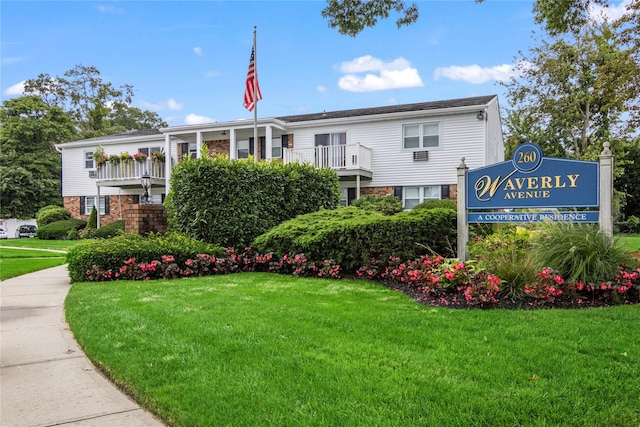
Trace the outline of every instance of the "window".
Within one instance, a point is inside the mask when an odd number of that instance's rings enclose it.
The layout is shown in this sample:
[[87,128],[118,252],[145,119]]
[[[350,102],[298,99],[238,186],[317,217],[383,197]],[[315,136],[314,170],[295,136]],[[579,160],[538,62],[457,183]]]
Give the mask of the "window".
[[440,190],[441,192],[441,186],[426,186],[422,187],[405,187],[403,193],[403,209],[411,209],[417,205],[427,200],[434,199],[440,199],[441,197]]
[[85,151],[84,154],[85,169],[95,169],[95,163],[93,157],[93,151]]
[[439,127],[439,123],[429,123],[409,125],[403,126],[403,145],[404,149],[410,149],[431,148],[440,146],[439,141],[440,132]]
[[237,158],[241,159],[245,159],[249,157],[250,150],[249,146],[251,142],[247,139],[248,140],[238,140],[237,143]]
[[282,158],[282,141],[280,137],[276,138],[273,138],[272,141],[272,155],[271,153],[272,158]]
[[315,146],[344,145],[346,145],[346,132],[340,133],[315,134]]
[[[96,196],[89,196],[85,198],[85,211],[84,209],[85,214],[89,215],[91,212],[95,204],[96,198]],[[100,199],[100,210],[99,214],[104,215],[106,211],[106,207],[108,202],[107,196],[101,196]]]
[[[138,148],[138,152],[141,152],[149,156],[154,153],[156,152],[160,152],[162,151],[162,147],[145,147],[141,148]],[[194,146],[194,153],[195,151],[195,144]],[[189,146],[189,150],[190,152],[190,148]]]

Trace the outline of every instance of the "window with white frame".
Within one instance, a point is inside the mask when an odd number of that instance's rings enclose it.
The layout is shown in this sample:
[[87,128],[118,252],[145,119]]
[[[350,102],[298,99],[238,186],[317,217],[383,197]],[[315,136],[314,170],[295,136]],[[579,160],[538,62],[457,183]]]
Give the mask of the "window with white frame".
[[348,188],[340,188],[341,196],[341,206],[347,206],[348,204]]
[[84,157],[85,169],[95,169],[95,162],[93,158],[93,151],[85,151],[84,153]]
[[[96,196],[87,196],[85,199],[85,211],[87,215],[90,214],[95,204],[96,200]],[[100,199],[100,210],[99,214],[104,216],[105,212],[106,202],[105,196],[101,196]]]
[[403,208],[408,210],[427,200],[434,199],[441,199],[441,186],[423,186],[419,187],[403,187]]
[[278,137],[272,139],[272,158],[282,158],[282,141],[280,137]]
[[[148,156],[156,152],[160,152],[162,151],[162,147],[141,147],[143,148],[138,148],[138,152],[141,152]],[[195,145],[194,147],[194,153],[195,151]]]
[[249,145],[250,141],[248,139],[246,140],[238,140],[237,143],[237,158],[240,159],[245,159],[249,157],[250,149],[249,150]]
[[403,148],[406,149],[434,148],[440,146],[440,125],[437,121],[430,123],[426,123],[406,125],[403,126]]

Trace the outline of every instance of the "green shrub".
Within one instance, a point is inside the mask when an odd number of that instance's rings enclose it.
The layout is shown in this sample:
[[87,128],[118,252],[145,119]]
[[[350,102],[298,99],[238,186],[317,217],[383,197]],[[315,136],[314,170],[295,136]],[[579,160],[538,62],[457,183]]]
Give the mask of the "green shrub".
[[125,220],[118,220],[112,222],[93,231],[93,236],[97,238],[109,238],[117,236],[119,234],[124,232],[125,228]]
[[106,271],[110,269],[115,271],[122,266],[125,260],[134,259],[139,263],[147,263],[153,260],[161,260],[163,255],[175,257],[176,262],[181,263],[202,253],[220,255],[224,253],[223,248],[208,244],[191,238],[185,235],[176,233],[168,233],[164,235],[151,234],[146,237],[133,234],[124,234],[108,239],[100,239],[86,240],[71,248],[67,254],[68,270],[72,282],[83,281],[86,271],[90,270],[94,265],[98,268]]
[[90,229],[96,229],[97,227],[97,211],[95,206],[93,206],[88,220],[87,227]]
[[36,217],[36,221],[39,215],[40,217],[40,214],[48,210],[52,209],[56,209],[63,208],[63,206],[57,205],[46,205],[38,210],[35,217]]
[[379,196],[375,195],[367,195],[359,198],[352,202],[351,206],[354,206],[366,210],[372,210],[377,211],[385,215],[393,215],[402,211],[402,201],[398,198],[392,195]]
[[36,217],[36,222],[38,227],[42,227],[54,222],[71,219],[71,213],[67,210],[62,207],[56,206],[50,206],[45,208],[41,209],[38,213]]
[[525,286],[532,283],[538,270],[535,264],[531,253],[532,243],[532,232],[527,228],[505,225],[500,227],[496,233],[469,242],[468,246],[470,257],[477,260],[480,267],[494,274],[502,280],[501,288],[509,295],[518,296],[524,295]]
[[297,217],[275,227],[254,240],[255,247],[262,253],[272,252],[279,256],[289,253],[304,253],[311,262],[321,262],[330,258],[343,267],[346,271],[351,272],[373,259],[383,259],[391,255],[397,256],[403,259],[413,259],[424,254],[436,253],[445,256],[453,256],[455,252],[456,230],[456,213],[447,209],[439,209],[403,212],[392,216],[386,216],[376,211],[364,210],[353,207],[347,207],[334,210],[324,210]]
[[432,209],[437,208],[441,208],[448,209],[457,210],[457,204],[455,201],[448,199],[429,199],[415,206],[412,210]]
[[78,230],[86,227],[87,221],[75,219],[69,219],[67,220],[57,221],[44,226],[37,229],[36,233],[36,237],[42,240],[65,240],[71,230]]
[[[171,186],[174,190],[171,199],[172,206],[167,213],[174,215],[179,230],[197,239],[227,247],[245,247],[256,237],[278,224],[293,217],[322,209],[333,209],[339,204],[340,196],[337,173],[329,169],[315,169],[312,165],[295,163],[283,164],[276,161],[258,162],[218,157],[186,160],[178,164],[172,171]],[[169,219],[170,224],[175,220]]]
[[630,255],[616,238],[608,236],[602,232],[597,225],[565,223],[544,224],[533,240],[533,254],[539,268],[548,267],[555,270],[566,279],[573,281],[579,281],[585,284],[598,284],[603,281],[613,280],[621,264],[627,264],[631,262]]
[[632,215],[625,221],[620,221],[616,223],[617,228],[620,233],[627,233],[631,234],[640,233],[640,219],[636,216]]
[[70,229],[67,235],[67,240],[78,240],[80,237],[78,230],[74,229]]

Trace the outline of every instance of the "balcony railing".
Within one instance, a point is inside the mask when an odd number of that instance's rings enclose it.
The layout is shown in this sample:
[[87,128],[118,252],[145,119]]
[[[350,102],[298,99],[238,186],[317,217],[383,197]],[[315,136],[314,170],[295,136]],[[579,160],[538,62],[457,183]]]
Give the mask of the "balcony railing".
[[139,181],[146,171],[152,179],[157,179],[164,180],[165,176],[165,162],[147,158],[144,162],[134,161],[122,162],[115,164],[108,162],[100,166],[97,170],[96,177],[98,181]]
[[283,149],[283,162],[288,163],[298,161],[302,163],[307,162],[312,164],[317,168],[322,168],[327,167],[336,170],[360,170],[371,171],[371,149],[359,144],[353,144],[349,145],[338,145],[303,148]]

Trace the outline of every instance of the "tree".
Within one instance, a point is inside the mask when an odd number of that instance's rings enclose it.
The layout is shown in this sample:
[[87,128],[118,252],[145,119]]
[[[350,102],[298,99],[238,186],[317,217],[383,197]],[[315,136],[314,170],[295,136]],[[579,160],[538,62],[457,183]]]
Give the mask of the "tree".
[[630,143],[624,153],[625,157],[624,159],[626,164],[623,173],[615,179],[614,187],[623,194],[624,202],[622,208],[622,213],[626,219],[633,215],[640,217],[640,185],[637,184],[640,183],[640,138],[636,138],[632,143]]
[[633,123],[624,116],[637,101],[640,94],[640,87],[635,84],[640,68],[633,58],[632,51],[622,46],[610,25],[592,23],[575,34],[552,37],[531,48],[528,55],[523,54],[515,64],[520,76],[504,84],[507,89],[507,97],[518,120],[506,122],[508,134],[521,134],[523,123],[528,125],[528,135],[544,135],[543,149],[551,148],[555,152],[579,159],[596,159],[605,141],[611,142],[614,153],[619,152],[621,148],[618,142],[634,131]]
[[36,78],[25,81],[25,93],[39,96],[47,106],[62,108],[67,113],[78,130],[80,138],[89,138],[112,134],[134,129],[149,129],[166,125],[155,112],[143,111],[129,105],[134,95],[133,86],[127,84],[116,88],[112,83],[103,81],[97,68],[92,66],[76,65],[73,69],[66,71],[63,77],[52,77],[48,74],[41,74]]
[[0,178],[2,194],[1,196],[0,217],[9,218],[33,218],[40,208],[47,205],[58,205],[62,203],[60,183],[61,162],[60,155],[52,144],[71,140],[76,135],[72,122],[60,108],[48,106],[38,96],[24,96],[4,101],[0,110]]

